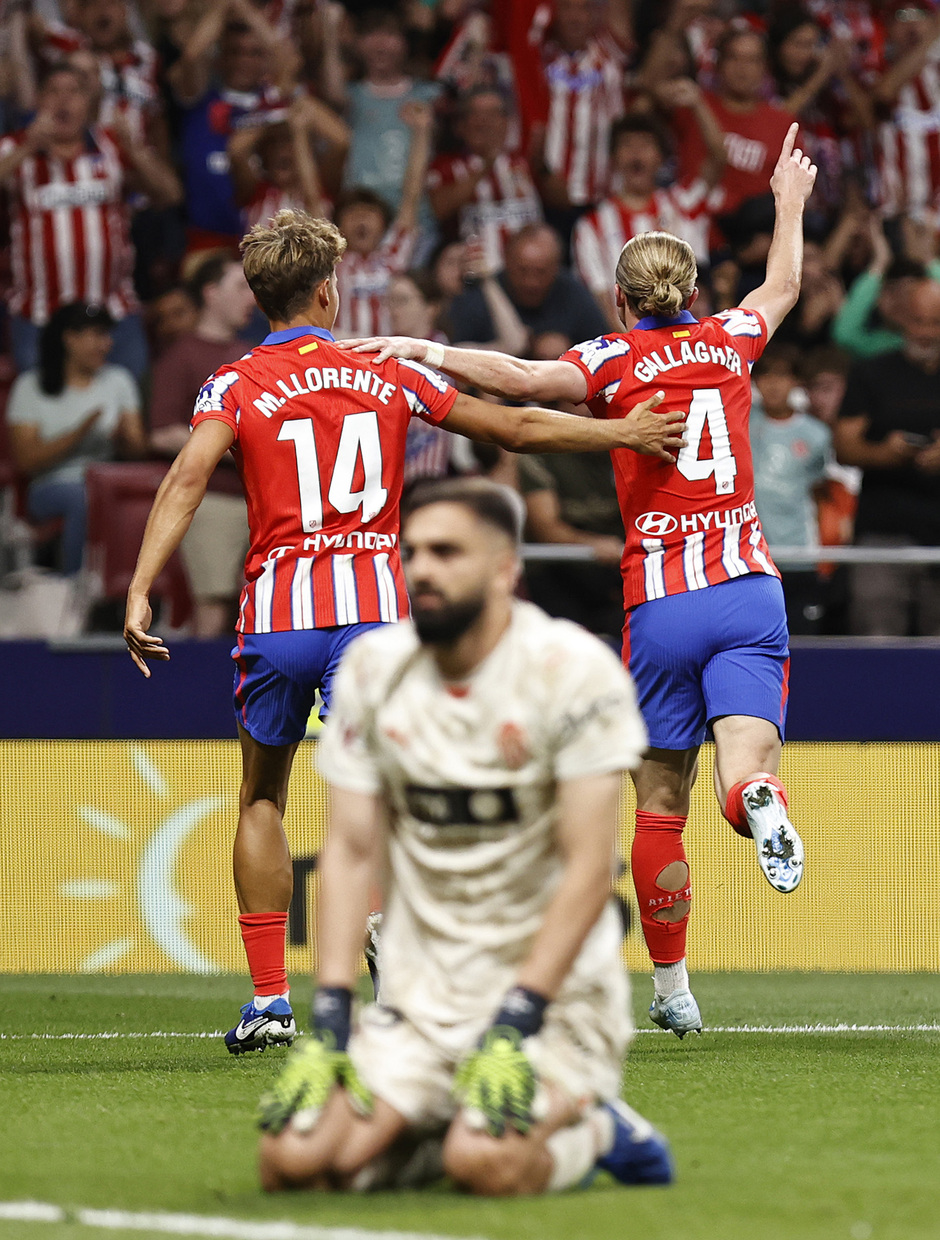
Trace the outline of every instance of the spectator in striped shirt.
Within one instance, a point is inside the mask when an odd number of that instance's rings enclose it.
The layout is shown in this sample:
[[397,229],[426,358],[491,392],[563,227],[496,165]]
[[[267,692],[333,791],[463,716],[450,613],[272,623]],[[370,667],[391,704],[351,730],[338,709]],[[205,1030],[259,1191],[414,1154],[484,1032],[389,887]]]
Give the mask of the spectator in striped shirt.
[[126,123],[116,122],[111,131],[91,122],[91,101],[84,76],[66,64],[51,69],[39,89],[37,116],[24,131],[0,139],[0,182],[5,184],[12,200],[11,244],[14,280],[9,302],[13,351],[18,370],[30,370],[37,362],[39,331],[59,305],[77,301],[104,305],[115,320],[111,358],[139,377],[147,367],[146,343],[131,279],[133,256],[126,199],[132,188],[144,191],[155,204],[170,206],[179,201],[182,193],[174,171],[151,149],[134,139]]
[[548,93],[548,115],[540,145],[540,189],[552,224],[559,229],[566,243],[577,217],[606,193],[609,187],[609,134],[612,123],[624,112],[625,35],[629,25],[622,0],[611,0],[605,23],[605,6],[594,0],[555,0],[553,21],[548,30],[534,25],[532,34],[541,44],[542,62]]
[[882,211],[889,218],[903,212],[919,217],[928,215],[935,229],[937,224],[937,201],[940,194],[940,64],[940,11],[915,2],[895,5],[889,26],[884,67],[873,92],[884,119],[878,128],[878,137]]
[[820,170],[813,202],[828,211],[838,209],[842,200],[843,167],[852,161],[846,158],[848,146],[859,142],[861,131],[872,129],[874,118],[870,97],[854,74],[855,46],[846,36],[835,36],[823,44],[821,26],[803,7],[781,8],[774,16],[768,28],[770,65],[779,101],[784,108],[800,119],[802,138],[808,152]]
[[475,237],[481,239],[488,268],[494,270],[502,268],[505,240],[526,225],[542,221],[542,210],[527,159],[509,149],[509,109],[505,98],[497,88],[482,86],[469,92],[461,102],[457,129],[465,148],[461,153],[439,156],[430,167],[428,184],[431,206],[445,234],[452,240],[458,235],[465,240]]
[[117,114],[126,117],[136,139],[145,138],[165,157],[168,153],[168,141],[163,119],[158,76],[159,60],[153,45],[134,36],[126,0],[83,0],[83,3],[63,7],[69,23],[46,21],[38,11],[28,15],[28,48],[23,49],[30,61],[29,72],[22,80],[29,83],[19,101],[28,111],[35,107],[34,67],[37,63],[46,66],[68,63],[89,71],[95,81],[100,105],[97,120],[109,125]]
[[335,220],[347,243],[346,254],[336,270],[340,299],[339,313],[333,330],[337,338],[378,334],[388,330],[388,314],[385,297],[391,277],[409,269],[417,240],[417,217],[430,154],[433,117],[428,104],[410,103],[401,110],[413,133],[406,176],[398,211],[394,218],[386,201],[366,187],[354,189],[340,196],[335,208]]
[[661,126],[650,116],[632,115],[622,118],[613,127],[610,140],[612,177],[620,190],[578,221],[573,236],[574,259],[579,275],[597,299],[612,332],[623,330],[614,302],[614,284],[611,277],[624,245],[635,234],[656,230],[667,231],[690,242],[700,264],[707,264],[711,212],[721,204],[721,192],[712,193],[725,165],[723,134],[696,84],[688,79],[672,83],[674,101],[682,101],[696,113],[707,145],[706,159],[693,175],[665,189],[657,188],[657,175],[671,153],[668,139]]

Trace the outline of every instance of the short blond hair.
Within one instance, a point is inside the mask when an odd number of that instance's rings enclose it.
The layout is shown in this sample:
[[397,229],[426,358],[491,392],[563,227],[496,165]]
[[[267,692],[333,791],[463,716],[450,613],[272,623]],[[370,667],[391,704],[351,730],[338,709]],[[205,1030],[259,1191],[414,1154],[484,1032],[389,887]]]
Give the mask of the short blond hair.
[[255,225],[240,242],[245,277],[261,309],[270,320],[287,323],[311,303],[316,288],[331,276],[346,248],[347,242],[336,226],[329,221],[296,209],[281,209],[268,223]]
[[697,264],[693,250],[688,243],[667,232],[652,231],[635,235],[623,246],[616,270],[616,279],[632,311],[639,316],[647,315],[673,317],[685,306],[695,287],[697,278]]

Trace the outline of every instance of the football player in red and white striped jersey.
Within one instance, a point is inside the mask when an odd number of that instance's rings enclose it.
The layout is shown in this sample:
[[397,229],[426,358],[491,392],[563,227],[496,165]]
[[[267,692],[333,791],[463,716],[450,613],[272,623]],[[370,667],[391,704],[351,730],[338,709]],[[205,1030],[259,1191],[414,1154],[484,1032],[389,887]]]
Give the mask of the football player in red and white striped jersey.
[[[701,1027],[701,1015],[689,988],[684,952],[692,889],[682,839],[701,744],[710,725],[716,742],[716,788],[725,816],[739,833],[755,841],[762,870],[776,890],[793,891],[803,875],[803,846],[787,815],[786,791],[776,777],[784,726],[788,663],[786,617],[780,578],[766,547],[753,501],[753,474],[747,425],[750,406],[749,368],[798,298],[801,278],[803,210],[817,171],[795,146],[796,124],[789,129],[771,180],[778,214],[764,283],[738,307],[698,322],[688,310],[697,296],[695,258],[688,244],[663,232],[639,235],[626,244],[617,267],[616,301],[625,331],[580,344],[554,362],[527,362],[484,351],[445,349],[441,369],[473,385],[512,398],[588,403],[595,418],[607,419],[655,385],[663,385],[669,406],[688,410],[687,443],[669,464],[613,453],[626,538],[624,659],[634,676],[652,745],[635,778],[638,806],[632,861],[643,929],[655,968],[654,1022],[682,1036]],[[347,342],[347,347],[402,357],[424,357],[421,341]]]
[[273,330],[260,347],[208,378],[195,405],[193,433],[171,468],[152,508],[128,600],[124,634],[133,660],[146,676],[148,659],[168,659],[168,649],[148,631],[152,619],[148,598],[154,580],[184,535],[219,459],[231,449],[245,488],[250,540],[236,651],[235,704],[244,768],[234,860],[241,929],[256,992],[238,1025],[225,1038],[233,1054],[292,1039],[295,1027],[287,995],[284,948],[292,869],[282,820],[290,768],[318,689],[327,706],[334,672],[347,643],[365,629],[408,614],[398,546],[398,530],[407,426],[413,415],[444,428],[518,451],[606,450],[619,445],[669,458],[668,448],[680,445],[680,415],[655,415],[653,396],[623,419],[596,422],[542,409],[507,409],[461,394],[422,364],[357,358],[339,351],[330,330],[338,311],[336,267],[346,243],[332,223],[284,210],[266,227],[255,227],[242,243],[246,277]]

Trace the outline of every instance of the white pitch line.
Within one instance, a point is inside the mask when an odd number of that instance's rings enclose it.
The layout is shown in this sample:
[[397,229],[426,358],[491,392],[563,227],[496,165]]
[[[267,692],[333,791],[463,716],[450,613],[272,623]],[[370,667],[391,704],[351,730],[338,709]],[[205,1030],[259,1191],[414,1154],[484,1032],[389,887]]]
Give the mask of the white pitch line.
[[214,1039],[224,1037],[223,1031],[183,1032],[163,1031],[141,1032],[107,1032],[85,1033],[22,1033],[12,1034],[0,1033],[0,1040],[103,1040],[134,1039]]
[[[779,1034],[825,1034],[849,1032],[874,1033],[940,1032],[940,1024],[922,1024],[900,1025],[876,1024],[869,1025],[849,1023],[827,1024],[818,1024],[771,1026],[743,1025],[735,1026],[704,1026],[704,1033],[756,1033]],[[637,1033],[654,1034],[657,1030],[641,1029]]]
[[[770,1026],[752,1025],[724,1026],[705,1026],[704,1033],[786,1034],[885,1033],[923,1033],[940,1032],[940,1024],[869,1024],[847,1023],[830,1024],[816,1023],[815,1024]],[[222,1031],[197,1032],[153,1031],[149,1032],[108,1032],[86,1033],[0,1033],[0,1040],[66,1040],[173,1039],[216,1039],[224,1036]],[[661,1030],[639,1028],[636,1034],[660,1036]]]
[[23,1202],[0,1202],[0,1219],[22,1221],[76,1223],[104,1229],[158,1232],[175,1235],[213,1237],[222,1240],[471,1240],[475,1239],[433,1234],[356,1228],[311,1226],[282,1221],[251,1220],[186,1214],[128,1212],[122,1210],[81,1208],[70,1210],[51,1204],[27,1201]]

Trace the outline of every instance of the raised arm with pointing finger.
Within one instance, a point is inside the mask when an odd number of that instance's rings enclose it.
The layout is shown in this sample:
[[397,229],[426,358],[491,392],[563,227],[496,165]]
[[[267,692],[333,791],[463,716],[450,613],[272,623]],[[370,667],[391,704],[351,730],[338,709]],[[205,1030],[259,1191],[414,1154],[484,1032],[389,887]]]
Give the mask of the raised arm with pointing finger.
[[805,204],[814,186],[817,168],[799,148],[794,149],[799,124],[795,123],[790,126],[770,182],[775,202],[775,223],[773,237],[768,256],[764,282],[741,302],[741,307],[758,311],[766,322],[768,336],[772,336],[799,298],[803,257],[803,216]]

